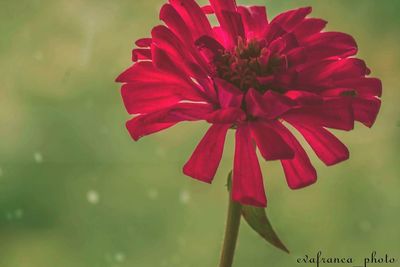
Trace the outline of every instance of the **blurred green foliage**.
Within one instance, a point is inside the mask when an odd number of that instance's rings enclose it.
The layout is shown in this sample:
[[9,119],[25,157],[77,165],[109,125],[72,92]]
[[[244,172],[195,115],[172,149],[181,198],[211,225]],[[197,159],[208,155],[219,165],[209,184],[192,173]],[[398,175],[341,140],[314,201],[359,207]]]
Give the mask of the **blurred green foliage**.
[[[159,24],[157,12],[163,0],[120,0],[114,1],[92,0],[1,0],[0,6],[0,267],[99,267],[130,266],[151,267],[162,266],[181,267],[216,266],[223,233],[227,201],[226,176],[232,165],[233,151],[232,132],[228,138],[223,161],[212,186],[202,184],[184,176],[180,169],[207,128],[206,123],[187,123],[134,143],[125,129],[124,123],[128,118],[121,101],[115,76],[130,64],[130,52],[135,39],[148,35],[153,25]],[[350,33],[357,39],[360,49],[359,56],[367,61],[375,76],[382,78],[384,85],[383,107],[375,127],[369,130],[358,125],[356,131],[338,134],[351,150],[351,160],[328,169],[310,153],[319,173],[319,183],[300,192],[287,189],[279,163],[262,163],[269,202],[269,217],[292,253],[288,256],[266,244],[246,224],[242,225],[235,266],[272,267],[303,266],[296,263],[297,257],[322,250],[326,255],[365,257],[373,250],[400,258],[400,195],[399,128],[400,40],[400,2],[389,0],[344,0],[326,1],[312,0],[290,1],[238,0],[242,4],[267,4],[270,17],[288,9],[308,5],[314,8],[313,16],[326,18],[329,22],[328,29]]]

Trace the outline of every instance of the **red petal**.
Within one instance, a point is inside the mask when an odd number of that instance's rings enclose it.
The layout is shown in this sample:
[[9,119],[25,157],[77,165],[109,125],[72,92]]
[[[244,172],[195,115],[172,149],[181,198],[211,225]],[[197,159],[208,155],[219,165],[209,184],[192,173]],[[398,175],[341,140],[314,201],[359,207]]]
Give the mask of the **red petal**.
[[204,103],[180,103],[175,106],[171,108],[168,114],[162,118],[162,121],[167,122],[193,121],[204,120],[208,117],[210,113],[212,113],[214,109],[213,105]]
[[293,34],[287,33],[289,34],[285,34],[282,36],[277,38],[269,44],[269,48],[270,50],[273,54],[277,53],[286,52],[298,46],[298,44],[296,38]]
[[191,79],[188,77],[190,77],[187,72],[183,69],[183,66],[179,64],[179,62],[174,61],[164,50],[154,45],[153,44],[152,49],[153,61],[152,61],[155,67],[162,71],[171,73],[172,74],[178,76],[183,80],[185,80],[190,83]]
[[144,115],[138,116],[128,121],[127,120],[126,126],[132,138],[136,141],[137,141],[142,137],[151,134],[155,133],[168,128],[176,124],[178,122],[170,123],[160,123],[156,122],[156,117],[160,114],[146,114],[148,115]]
[[376,96],[381,97],[382,95],[382,83],[379,79],[375,78],[371,78],[361,77],[360,78],[335,81],[335,85],[339,87],[346,88],[350,88],[356,90],[358,95],[365,96]]
[[268,25],[268,22],[266,14],[266,8],[263,6],[257,6],[247,7],[239,6],[238,11],[241,15],[247,39],[250,39],[260,37]]
[[265,207],[267,202],[265,194],[262,175],[256,153],[251,137],[249,126],[244,124],[239,126],[236,132],[236,140],[232,188],[232,196],[233,200],[245,205],[250,205],[254,206]]
[[265,160],[293,159],[294,155],[294,151],[292,149],[272,127],[268,123],[260,122],[251,123],[252,136],[253,136],[260,151]]
[[292,189],[297,189],[305,187],[310,185],[316,182],[317,178],[317,174],[315,169],[312,165],[309,158],[299,142],[297,140],[290,131],[279,122],[274,123],[275,128],[285,141],[291,146],[295,153],[295,157],[290,160],[282,160],[281,163],[283,167],[288,185]]
[[324,29],[327,23],[327,21],[321,19],[315,18],[307,18],[302,21],[293,31],[293,32],[299,41],[301,41],[319,32]]
[[323,97],[339,97],[350,96],[354,96],[356,95],[356,91],[354,89],[348,88],[329,88],[331,89],[324,90],[320,92],[320,95]]
[[356,54],[358,49],[355,41],[353,37],[347,34],[342,33],[338,32],[322,32],[311,37],[304,43],[307,56],[307,60],[313,61],[331,57],[338,57],[343,58],[351,56]]
[[160,20],[164,21],[167,26],[184,42],[191,42],[193,39],[191,32],[186,24],[180,15],[171,4],[166,4],[161,8],[160,15]]
[[232,11],[230,12],[235,12],[237,8],[236,0],[210,0],[211,5],[213,8],[215,12],[220,12],[221,10]]
[[152,39],[150,38],[141,38],[143,39],[139,39],[135,42],[136,46],[143,48],[150,47],[152,42]]
[[226,134],[231,125],[228,124],[213,124],[210,128],[205,135],[196,148],[188,162],[187,162],[183,168],[183,172],[187,175],[194,178],[204,182],[211,183],[214,177],[222,157]]
[[278,93],[271,91],[267,91],[263,96],[256,90],[251,88],[246,95],[246,107],[248,112],[252,115],[256,117],[261,117],[269,119],[274,119],[280,116],[291,109],[295,103],[285,96]]
[[[154,91],[147,91],[148,88],[144,88],[139,89],[131,88],[127,85],[123,85],[121,89],[121,94],[124,101],[125,106],[129,114],[133,114],[146,113],[157,110],[172,106],[178,103],[183,98],[179,94],[166,91],[159,93],[154,94]],[[160,90],[157,91],[160,92]]]
[[136,63],[130,67],[117,77],[116,81],[122,83],[132,83],[136,82],[149,83],[149,84],[153,83],[158,84],[161,82],[166,83],[170,82],[175,83],[185,84],[186,87],[195,87],[195,84],[186,77],[179,74],[175,74],[158,69],[154,66],[152,62],[147,62],[143,61],[145,62],[140,62]]
[[286,96],[293,100],[297,103],[302,106],[317,105],[323,104],[323,99],[320,95],[305,91],[290,90],[292,91],[286,91],[285,96]]
[[192,33],[193,39],[197,39],[204,35],[208,35],[212,36],[212,29],[210,24],[206,16],[203,12],[200,6],[193,0],[184,0],[186,1],[178,0],[168,0],[171,4],[181,16],[185,23],[190,29]]
[[353,112],[351,104],[351,99],[345,98],[340,98],[338,99],[333,99],[325,100],[323,104],[319,105],[307,106],[300,108],[292,110],[282,116],[283,119],[291,123],[299,123],[308,125],[319,126],[349,131],[354,128],[354,119]]
[[214,11],[211,5],[206,5],[202,7],[202,11],[206,14],[214,14]]
[[306,90],[311,90],[315,88],[328,87],[332,87],[335,83],[337,81],[348,79],[354,79],[359,78],[368,74],[368,69],[365,64],[365,62],[359,59],[353,58],[348,58],[339,60],[330,59],[308,65],[301,69],[298,73],[297,77],[296,86],[300,86]]
[[126,125],[129,132],[134,140],[138,140],[142,137],[162,130],[170,127],[181,121],[186,121],[184,120],[193,121],[198,120],[205,119],[210,112],[212,112],[212,106],[207,104],[180,103],[172,107],[147,114],[139,115],[135,117],[128,121]]
[[381,100],[378,99],[373,97],[374,98],[361,98],[355,97],[357,98],[353,98],[353,104],[354,116],[357,121],[361,122],[368,127],[372,127],[376,120],[381,104]]
[[271,24],[278,23],[285,31],[289,32],[295,28],[299,23],[301,23],[308,14],[311,13],[312,9],[311,7],[303,7],[305,8],[301,8],[293,10],[288,11],[281,14],[274,18],[271,22]]
[[236,46],[239,36],[243,39],[245,38],[245,32],[241,17],[239,13],[223,10],[219,13],[217,13],[217,17],[222,29],[223,29],[225,33],[228,40],[226,40],[225,44],[228,49]]
[[370,71],[369,70],[363,60],[355,58],[346,58],[348,59],[343,59],[337,62],[332,68],[334,70],[331,77],[334,80],[341,80],[345,79],[358,78],[362,76],[368,75]]
[[152,58],[151,54],[151,50],[149,49],[133,49],[132,54],[132,61],[137,62],[135,61],[142,60],[151,60]]
[[297,124],[292,125],[303,135],[306,140],[310,145],[317,155],[326,165],[331,166],[346,160],[349,158],[349,151],[345,145],[337,138],[331,133],[325,129],[321,127],[310,127],[305,125]]
[[283,35],[287,33],[278,23],[272,23],[272,22],[265,28],[264,32],[265,40],[269,43]]
[[238,108],[223,108],[225,109],[220,109],[210,114],[207,119],[207,122],[214,123],[218,123],[231,124],[241,121],[245,120],[246,116],[242,109]]
[[133,114],[146,113],[172,106],[180,101],[184,100],[201,102],[204,99],[198,95],[193,89],[181,84],[173,83],[160,83],[157,85],[154,83],[130,83],[122,86],[121,91],[125,106],[129,114]]
[[218,41],[211,37],[207,36],[203,36],[201,37],[195,41],[195,46],[196,45],[200,52],[206,60],[208,62],[212,64],[216,55],[220,53],[222,51],[224,51],[224,48]]
[[219,101],[220,106],[224,108],[231,107],[241,107],[242,102],[243,98],[243,92],[238,89],[237,87],[230,83],[224,80],[217,78],[214,79],[217,88]]
[[161,49],[167,54],[169,58],[173,59],[174,63],[177,65],[191,76],[197,79],[205,78],[208,76],[205,72],[201,67],[199,62],[196,61],[194,56],[186,46],[178,38],[171,30],[164,26],[155,26],[152,31],[152,37],[153,41],[157,47]]

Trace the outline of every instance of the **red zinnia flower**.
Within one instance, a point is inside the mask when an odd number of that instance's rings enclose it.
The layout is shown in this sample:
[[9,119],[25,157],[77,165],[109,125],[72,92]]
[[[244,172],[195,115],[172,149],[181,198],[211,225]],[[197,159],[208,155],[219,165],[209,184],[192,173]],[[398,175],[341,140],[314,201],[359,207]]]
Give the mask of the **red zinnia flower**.
[[[355,120],[369,127],[373,125],[380,107],[381,83],[379,79],[367,77],[370,73],[364,61],[353,57],[357,52],[357,44],[351,36],[340,32],[322,32],[327,22],[321,19],[306,17],[311,11],[311,7],[301,8],[283,13],[271,20],[267,19],[265,7],[258,6],[246,7],[237,5],[234,0],[210,0],[212,5],[201,7],[193,0],[170,0],[160,10],[160,19],[166,24],[154,27],[149,38],[138,40],[132,56],[134,64],[118,77],[117,81],[122,83],[122,95],[127,111],[136,116],[126,123],[133,140],[160,131],[183,121],[207,120],[211,126],[182,170],[185,174],[211,184],[221,159],[226,135],[228,129],[236,129],[236,145],[233,170],[232,199],[243,204],[257,206],[266,206],[266,200],[262,176],[254,145],[266,160],[281,160],[289,188],[296,189],[315,183],[317,174],[302,146],[285,125],[290,124],[301,133],[320,159],[327,165],[333,165],[349,158],[349,152],[345,145],[325,128],[330,128],[348,131],[353,129]],[[206,16],[216,14],[220,26],[213,27]]]

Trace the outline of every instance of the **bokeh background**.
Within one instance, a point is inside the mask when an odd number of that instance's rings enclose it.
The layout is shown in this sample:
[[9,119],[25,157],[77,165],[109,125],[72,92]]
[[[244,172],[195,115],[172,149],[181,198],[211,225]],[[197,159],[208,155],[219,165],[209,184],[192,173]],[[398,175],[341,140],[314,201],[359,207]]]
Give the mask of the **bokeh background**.
[[[153,25],[159,23],[157,13],[164,0],[121,0],[111,1],[89,0],[0,0],[0,267],[118,267],[129,266],[152,267],[192,267],[217,265],[225,221],[227,198],[225,182],[233,160],[233,135],[229,135],[222,163],[212,186],[193,181],[182,174],[181,168],[206,130],[206,123],[186,123],[136,142],[132,142],[123,124],[129,118],[123,107],[114,77],[130,64],[130,53],[135,39],[147,36]],[[343,31],[354,35],[360,46],[359,56],[367,61],[375,76],[382,78],[384,86],[383,107],[375,127],[369,130],[357,124],[356,131],[338,134],[351,150],[351,160],[329,169],[310,155],[319,173],[319,180],[316,185],[300,191],[291,191],[285,184],[283,173],[278,162],[262,163],[269,201],[268,214],[278,232],[292,252],[289,256],[269,246],[246,225],[242,224],[235,266],[266,267],[308,266],[295,263],[297,258],[306,254],[315,255],[320,249],[326,255],[346,257],[351,256],[360,261],[374,250],[400,259],[400,152],[400,88],[400,15],[400,1],[382,0],[288,1],[240,0],[241,4],[267,4],[270,17],[288,9],[308,5],[314,8],[313,16],[329,20],[328,29]]]

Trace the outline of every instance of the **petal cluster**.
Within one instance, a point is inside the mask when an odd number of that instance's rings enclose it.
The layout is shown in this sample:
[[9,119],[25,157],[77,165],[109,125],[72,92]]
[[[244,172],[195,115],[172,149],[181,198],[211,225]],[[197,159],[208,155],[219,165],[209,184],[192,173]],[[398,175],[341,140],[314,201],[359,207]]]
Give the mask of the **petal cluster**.
[[[371,128],[374,123],[381,105],[382,86],[379,79],[369,77],[370,71],[364,61],[356,58],[357,44],[351,36],[344,33],[323,31],[327,21],[316,18],[308,18],[312,8],[307,7],[285,12],[269,21],[266,8],[261,6],[239,7],[234,0],[210,0],[210,5],[201,7],[193,0],[170,0],[161,8],[160,18],[164,23],[153,28],[151,37],[138,40],[132,54],[133,65],[123,72],[116,80],[122,84],[121,92],[126,109],[134,117],[127,122],[127,127],[134,140],[173,126],[181,121],[205,121],[212,124],[183,168],[184,174],[211,184],[221,159],[228,129],[235,129],[235,151],[233,171],[232,196],[234,200],[246,205],[263,206],[267,204],[262,175],[256,152],[257,147],[265,161],[280,159],[289,188],[298,189],[313,184],[317,178],[317,173],[305,151],[287,126],[290,125],[304,137],[321,161],[330,166],[348,159],[349,152],[345,145],[327,129],[351,131],[356,120]],[[208,16],[216,16],[219,25],[212,25]]]

